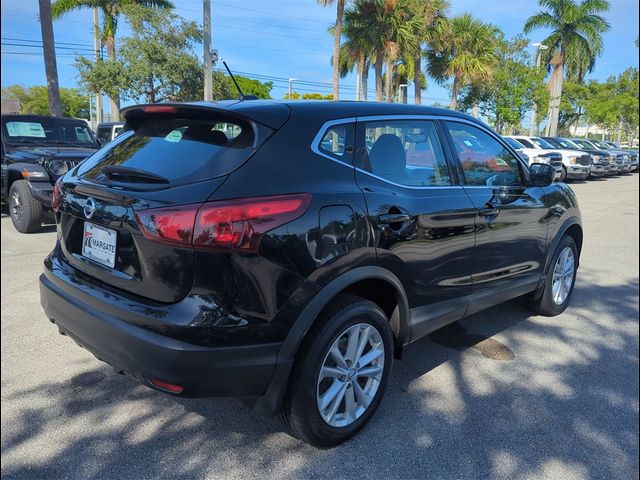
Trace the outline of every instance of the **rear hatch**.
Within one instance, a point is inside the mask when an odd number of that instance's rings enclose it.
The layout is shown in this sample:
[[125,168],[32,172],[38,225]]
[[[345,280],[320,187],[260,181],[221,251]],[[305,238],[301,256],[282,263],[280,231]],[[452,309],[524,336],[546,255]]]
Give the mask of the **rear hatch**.
[[[194,277],[194,250],[190,244],[193,222],[186,212],[205,202],[222,184],[230,173],[249,159],[274,130],[245,117],[226,110],[182,105],[153,105],[125,110],[127,122],[123,133],[64,177],[56,186],[54,200],[62,253],[68,263],[84,274],[102,284],[159,302],[172,303],[184,298],[191,289]],[[171,212],[158,219],[155,226],[145,225],[149,210]]]

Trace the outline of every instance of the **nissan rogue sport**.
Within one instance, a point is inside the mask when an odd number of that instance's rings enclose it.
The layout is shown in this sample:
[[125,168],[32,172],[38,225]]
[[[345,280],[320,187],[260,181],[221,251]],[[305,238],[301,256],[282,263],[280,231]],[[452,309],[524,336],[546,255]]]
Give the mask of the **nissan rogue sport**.
[[122,111],[126,121],[122,134],[57,181],[53,197],[58,239],[40,278],[41,301],[48,318],[64,333],[121,373],[131,374],[148,387],[179,397],[240,397],[262,412],[280,412],[290,433],[318,447],[336,446],[358,432],[375,413],[386,390],[393,362],[409,344],[447,324],[507,300],[523,296],[536,314],[551,316],[563,313],[571,298],[583,239],[580,216],[574,192],[564,183],[553,184],[554,169],[546,164],[527,165],[503,139],[471,116],[446,110],[393,103],[231,101],[131,106]]

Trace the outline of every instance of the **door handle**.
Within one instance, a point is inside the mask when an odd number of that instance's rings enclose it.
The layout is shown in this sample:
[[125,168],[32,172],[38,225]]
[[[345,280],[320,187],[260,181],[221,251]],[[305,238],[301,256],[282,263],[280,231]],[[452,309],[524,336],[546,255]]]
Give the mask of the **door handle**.
[[494,216],[498,215],[500,211],[500,209],[488,203],[485,207],[478,210],[478,215],[483,217]]
[[407,214],[395,213],[388,213],[386,214],[380,214],[378,217],[379,222],[382,224],[391,224],[406,223],[411,220],[411,216]]

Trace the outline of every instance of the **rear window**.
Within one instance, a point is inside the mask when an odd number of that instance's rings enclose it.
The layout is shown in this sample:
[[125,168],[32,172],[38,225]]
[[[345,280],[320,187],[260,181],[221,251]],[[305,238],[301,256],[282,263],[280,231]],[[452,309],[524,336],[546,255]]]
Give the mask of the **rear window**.
[[149,118],[140,123],[129,126],[129,130],[123,132],[113,141],[84,162],[76,173],[83,178],[105,183],[114,182],[101,170],[109,165],[146,171],[165,178],[172,184],[190,183],[217,177],[229,173],[242,164],[254,152],[254,130],[249,123],[219,119],[183,118]]

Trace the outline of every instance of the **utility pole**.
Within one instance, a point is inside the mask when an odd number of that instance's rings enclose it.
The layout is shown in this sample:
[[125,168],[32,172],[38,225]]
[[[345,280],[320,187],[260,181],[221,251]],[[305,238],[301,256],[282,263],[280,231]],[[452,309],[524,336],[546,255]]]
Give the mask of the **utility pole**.
[[58,117],[62,116],[61,100],[60,97],[56,59],[50,0],[39,0],[39,12],[41,28],[43,48],[47,85],[49,109],[52,116]]
[[288,99],[291,100],[293,91],[292,89],[293,85],[293,82],[297,80],[297,78],[289,78],[288,81]]
[[398,96],[399,98],[399,102],[403,104],[407,104],[407,91],[408,85],[406,84],[400,84],[398,88],[399,88]]
[[[536,129],[537,123],[536,119],[537,117],[537,110],[535,102],[532,107],[530,125],[530,129],[529,136],[534,137],[537,133]],[[536,49],[536,55],[535,53],[536,61],[536,71],[539,71],[540,67],[541,59],[541,50],[545,50],[549,47],[539,42],[537,42],[532,44]]]
[[213,101],[212,80],[212,63],[211,40],[211,9],[210,0],[203,0],[203,9],[204,43],[204,101]]
[[[94,39],[94,48],[95,52],[96,62],[100,60],[101,56],[101,43],[99,25],[99,11],[97,7],[93,7],[93,17]],[[101,92],[97,92],[96,97],[96,106],[95,110],[96,116],[96,124],[100,124],[103,120],[103,101]]]

